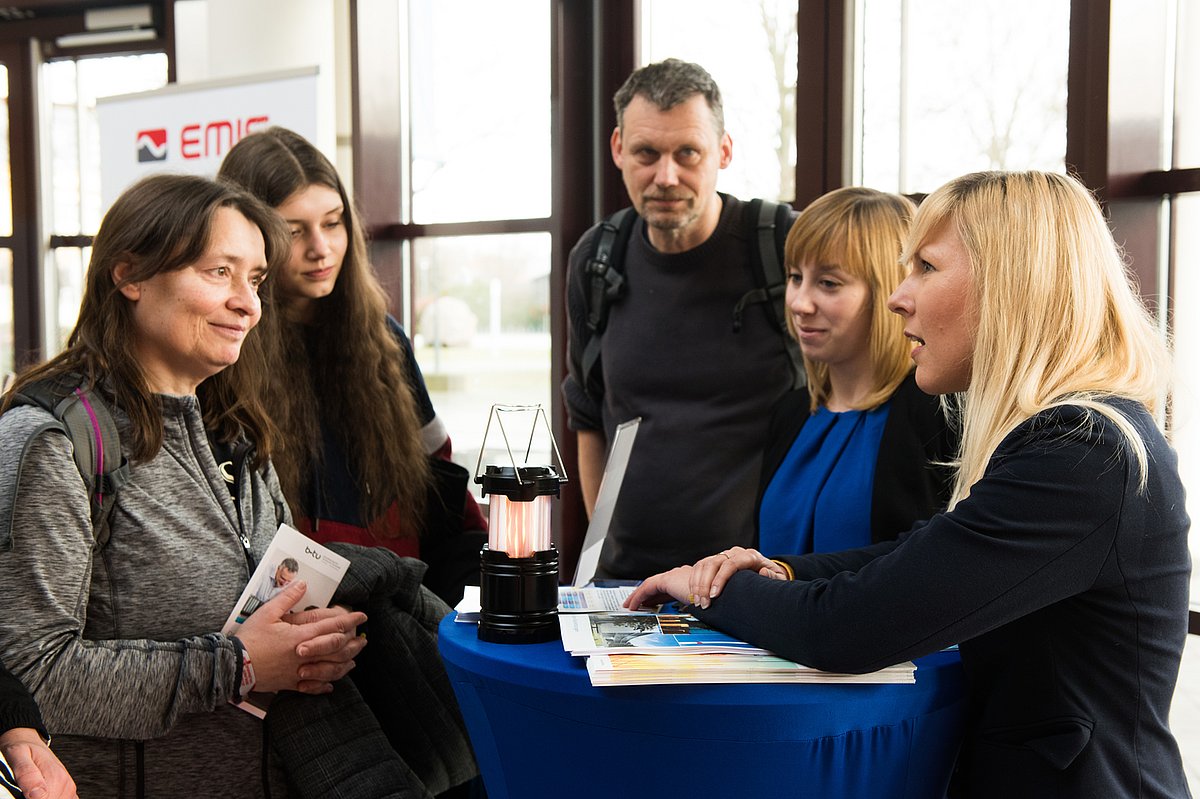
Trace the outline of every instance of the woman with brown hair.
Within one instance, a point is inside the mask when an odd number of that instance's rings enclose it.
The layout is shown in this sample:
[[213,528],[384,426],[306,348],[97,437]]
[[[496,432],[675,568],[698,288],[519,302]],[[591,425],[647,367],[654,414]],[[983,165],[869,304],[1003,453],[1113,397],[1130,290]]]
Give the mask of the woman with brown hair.
[[226,156],[218,176],[241,185],[282,215],[293,236],[290,258],[273,287],[281,313],[269,323],[273,328],[269,398],[283,443],[273,457],[284,490],[301,530],[322,542],[336,541],[385,546],[402,555],[419,557],[429,564],[425,584],[452,605],[461,597],[463,584],[478,583],[478,552],[485,540],[486,523],[466,488],[467,472],[449,462],[450,440],[431,403],[407,335],[387,311],[387,298],[369,264],[364,234],[351,199],[333,165],[315,146],[291,130],[276,127],[244,137]]
[[[269,459],[279,439],[256,387],[257,370],[232,367],[253,343],[262,308],[258,289],[287,258],[287,236],[273,211],[243,191],[195,176],[155,175],[128,188],[107,212],[94,241],[79,318],[62,354],[22,374],[4,400],[0,426],[0,518],[12,521],[0,528],[0,646],[6,665],[34,692],[57,752],[87,797],[176,795],[204,784],[224,797],[255,797],[287,793],[278,761],[266,752],[262,722],[233,705],[252,689],[327,694],[366,644],[354,634],[366,615],[332,608],[284,616],[303,597],[305,585],[297,580],[229,636],[219,632],[287,511]],[[42,407],[14,404],[18,393],[57,377],[76,385],[111,411],[129,476],[98,523],[68,436],[55,433],[54,416]],[[222,450],[240,451],[239,467],[229,472],[219,467]]]

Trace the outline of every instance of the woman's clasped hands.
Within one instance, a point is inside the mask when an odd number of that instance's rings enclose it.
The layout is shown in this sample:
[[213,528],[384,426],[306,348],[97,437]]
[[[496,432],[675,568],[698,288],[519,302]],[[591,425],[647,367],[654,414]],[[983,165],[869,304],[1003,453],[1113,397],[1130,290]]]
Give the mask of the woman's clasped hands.
[[268,692],[291,690],[312,694],[329,693],[333,688],[333,682],[345,676],[354,666],[354,659],[366,645],[366,639],[357,635],[356,628],[367,620],[366,614],[335,606],[294,613],[288,612],[304,597],[306,582],[297,580],[263,605],[243,623],[237,634],[251,660],[255,676],[255,690]]
[[778,563],[767,558],[754,549],[736,546],[702,559],[691,566],[682,566],[650,577],[643,581],[625,601],[624,608],[635,609],[648,604],[657,604],[670,598],[686,604],[707,608],[720,593],[732,575],[738,571],[751,570],[771,579],[789,580],[786,570]]

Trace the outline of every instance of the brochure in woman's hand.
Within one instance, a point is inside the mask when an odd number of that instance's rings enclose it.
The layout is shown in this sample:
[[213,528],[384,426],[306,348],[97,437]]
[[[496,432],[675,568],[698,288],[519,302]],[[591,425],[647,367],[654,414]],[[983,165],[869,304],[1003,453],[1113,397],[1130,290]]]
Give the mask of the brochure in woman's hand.
[[[286,588],[293,581],[299,579],[307,582],[307,589],[303,597],[290,611],[294,612],[327,607],[349,566],[349,561],[287,525],[281,524],[222,629],[223,634],[233,635],[244,621],[260,607]],[[261,718],[265,717],[267,707],[274,694],[252,693],[237,706]]]

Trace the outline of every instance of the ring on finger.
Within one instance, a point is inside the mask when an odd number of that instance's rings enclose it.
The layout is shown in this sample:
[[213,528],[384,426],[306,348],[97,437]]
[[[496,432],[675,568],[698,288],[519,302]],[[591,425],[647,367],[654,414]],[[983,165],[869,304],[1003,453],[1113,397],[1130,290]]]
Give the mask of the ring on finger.
[[731,555],[727,552],[729,551],[722,551],[720,554],[724,555],[728,560],[732,560]]

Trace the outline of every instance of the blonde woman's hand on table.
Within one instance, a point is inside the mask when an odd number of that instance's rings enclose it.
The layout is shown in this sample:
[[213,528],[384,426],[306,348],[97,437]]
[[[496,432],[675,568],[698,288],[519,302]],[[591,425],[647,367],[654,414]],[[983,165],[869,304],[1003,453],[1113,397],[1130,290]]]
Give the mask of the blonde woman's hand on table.
[[744,570],[752,570],[763,576],[773,579],[788,580],[788,574],[780,564],[767,558],[754,549],[735,546],[699,561],[692,567],[688,592],[694,599],[690,602],[703,609],[709,607],[711,601],[719,595],[734,573]]
[[624,608],[631,610],[636,610],[644,605],[656,605],[673,599],[682,603],[689,603],[691,566],[682,566],[647,578],[640,583],[624,602]]

